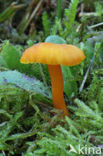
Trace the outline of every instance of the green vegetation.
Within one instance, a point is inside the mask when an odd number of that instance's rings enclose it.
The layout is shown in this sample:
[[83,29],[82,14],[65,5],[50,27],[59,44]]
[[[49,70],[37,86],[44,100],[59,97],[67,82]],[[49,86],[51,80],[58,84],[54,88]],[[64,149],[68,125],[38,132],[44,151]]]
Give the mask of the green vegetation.
[[[38,0],[29,0],[15,1],[11,0],[7,1],[0,1],[0,156],[16,155],[29,156],[79,156],[78,145],[90,147],[103,147],[103,30],[102,32],[103,24],[102,20],[103,18],[103,4],[102,0],[96,0],[92,1],[88,0],[72,0],[68,2],[67,0],[50,1]],[[38,42],[49,42],[50,39],[52,42],[72,44],[75,45],[84,51],[86,58],[79,66],[69,67],[62,66],[65,99],[67,106],[72,118],[65,117],[63,120],[61,111],[53,109],[50,79],[47,66],[38,64],[29,64],[25,65],[20,63],[20,58],[24,50],[29,47]],[[78,153],[69,152],[71,144]],[[55,38],[50,38],[50,35],[55,35]],[[92,152],[88,155],[93,156]],[[98,154],[102,156],[103,152]],[[81,155],[85,155],[82,152]]]

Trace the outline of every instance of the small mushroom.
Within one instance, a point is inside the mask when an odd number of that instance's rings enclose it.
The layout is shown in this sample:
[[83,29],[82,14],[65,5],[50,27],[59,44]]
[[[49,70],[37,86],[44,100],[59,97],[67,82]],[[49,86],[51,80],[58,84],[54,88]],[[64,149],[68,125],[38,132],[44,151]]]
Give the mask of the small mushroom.
[[25,64],[32,63],[38,63],[47,64],[48,66],[49,73],[51,78],[52,92],[52,96],[53,100],[54,108],[59,109],[63,111],[63,116],[68,115],[66,116],[70,116],[70,115],[67,108],[64,100],[63,89],[63,78],[62,74],[61,67],[60,65],[69,66],[73,66],[79,64],[85,59],[85,55],[84,54],[80,49],[75,46],[71,45],[64,44],[46,43],[46,42],[44,43],[39,43],[25,50],[20,60],[20,62]]

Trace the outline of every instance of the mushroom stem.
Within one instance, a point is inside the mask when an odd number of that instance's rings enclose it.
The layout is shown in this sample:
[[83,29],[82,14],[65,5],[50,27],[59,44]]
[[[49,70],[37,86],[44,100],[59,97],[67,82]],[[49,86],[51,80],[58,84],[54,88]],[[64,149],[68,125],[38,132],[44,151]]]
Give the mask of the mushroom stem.
[[64,111],[63,114],[63,116],[68,115],[66,116],[70,116],[66,107],[66,105],[64,99],[63,91],[64,87],[63,84],[63,80],[62,73],[60,65],[48,65],[49,72],[51,80],[52,90],[52,96],[53,100],[54,108],[59,109],[63,111]]

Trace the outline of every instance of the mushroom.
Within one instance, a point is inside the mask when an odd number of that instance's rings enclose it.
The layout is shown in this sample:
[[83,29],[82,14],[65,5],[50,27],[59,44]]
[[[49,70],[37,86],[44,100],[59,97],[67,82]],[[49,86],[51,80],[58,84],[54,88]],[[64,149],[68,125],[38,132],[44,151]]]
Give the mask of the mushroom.
[[20,62],[25,64],[32,63],[38,63],[47,64],[51,80],[52,90],[52,96],[53,100],[54,108],[59,109],[63,111],[63,116],[68,115],[66,116],[70,116],[70,115],[66,106],[63,93],[63,78],[62,74],[61,67],[60,65],[69,66],[73,66],[78,64],[85,59],[85,55],[84,54],[80,49],[75,46],[66,44],[61,44],[49,43],[43,42],[45,43],[39,43],[30,47],[31,48],[26,49],[23,54],[20,60]]

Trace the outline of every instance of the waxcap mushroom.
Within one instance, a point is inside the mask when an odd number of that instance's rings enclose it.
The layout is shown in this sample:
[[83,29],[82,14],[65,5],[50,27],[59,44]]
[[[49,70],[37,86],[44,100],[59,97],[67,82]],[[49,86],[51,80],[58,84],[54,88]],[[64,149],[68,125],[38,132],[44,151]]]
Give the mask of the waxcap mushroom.
[[54,107],[54,108],[59,109],[63,111],[63,117],[66,115],[70,117],[70,115],[66,106],[63,93],[64,86],[63,83],[63,78],[61,69],[60,65],[66,65],[71,66],[79,64],[81,61],[85,59],[85,56],[83,52],[78,48],[72,45],[62,44],[58,44],[46,42],[44,43],[39,43],[25,50],[25,51],[22,56],[20,60],[20,62],[25,64],[32,63],[38,63],[47,64],[51,80],[52,92],[52,96]]
[[75,46],[71,45],[63,44],[47,43],[46,42],[44,43],[40,43],[36,44],[31,47],[27,49],[26,49],[21,58],[20,61],[22,63],[28,64],[29,63],[39,63],[53,65],[60,65],[73,66],[78,64],[85,59],[85,55],[84,54],[80,49]]

